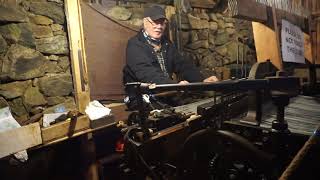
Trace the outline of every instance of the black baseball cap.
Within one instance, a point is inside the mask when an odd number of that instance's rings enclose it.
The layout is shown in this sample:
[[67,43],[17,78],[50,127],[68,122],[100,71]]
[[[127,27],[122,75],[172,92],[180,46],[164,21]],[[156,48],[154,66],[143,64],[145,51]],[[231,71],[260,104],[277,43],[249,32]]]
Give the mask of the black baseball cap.
[[155,20],[163,18],[167,19],[166,18],[164,9],[160,6],[156,5],[153,6],[152,6],[146,9],[144,13],[144,15],[145,19],[146,17],[150,17],[150,19]]

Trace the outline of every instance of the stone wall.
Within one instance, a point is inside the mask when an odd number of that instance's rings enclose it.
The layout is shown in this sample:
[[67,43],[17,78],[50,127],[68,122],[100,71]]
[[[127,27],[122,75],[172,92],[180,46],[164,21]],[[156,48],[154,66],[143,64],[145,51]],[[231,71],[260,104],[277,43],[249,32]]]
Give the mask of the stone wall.
[[[251,64],[256,61],[254,49],[250,49],[253,45],[252,31],[250,23],[228,17],[226,14],[207,9],[195,9],[195,7],[191,13],[182,14],[181,19],[181,28],[180,35],[182,50],[185,55],[191,57],[197,65],[199,65],[203,73],[207,75],[207,76],[215,74],[221,79],[231,78],[230,76],[236,76],[235,71],[236,68],[241,66],[243,60],[243,64]],[[228,73],[225,72],[226,70],[231,71]],[[229,73],[233,72],[231,75]]]
[[18,121],[22,125],[37,121],[41,118],[43,113],[53,112],[57,110],[66,110],[75,108],[75,102],[73,96],[73,87],[70,64],[68,43],[66,29],[67,31],[63,1],[61,0],[12,0],[8,1],[4,0],[0,2],[0,83],[0,108],[4,107],[9,105],[14,116]]
[[[192,59],[196,65],[200,67],[202,72],[207,76],[215,74],[221,79],[225,79],[234,76],[241,77],[241,65],[245,70],[245,67],[249,68],[256,60],[255,49],[253,39],[251,22],[236,19],[228,17],[227,0],[216,0],[216,3],[214,7],[209,9],[191,7],[191,10],[186,13],[182,11],[179,17],[175,16],[172,18],[170,27],[176,27],[178,31],[171,29],[175,32],[173,39],[176,44],[180,44],[182,54]],[[144,8],[154,4],[155,3],[160,3],[164,8],[168,9],[169,6],[173,6],[173,1],[159,1],[155,0],[151,1],[135,0],[119,3],[112,8],[107,9],[103,12],[105,15],[117,20],[119,23],[133,25],[137,27],[141,27]],[[181,19],[179,23],[175,21],[177,18]],[[104,2],[110,1],[112,0],[106,0]],[[103,0],[101,5],[104,5]]]

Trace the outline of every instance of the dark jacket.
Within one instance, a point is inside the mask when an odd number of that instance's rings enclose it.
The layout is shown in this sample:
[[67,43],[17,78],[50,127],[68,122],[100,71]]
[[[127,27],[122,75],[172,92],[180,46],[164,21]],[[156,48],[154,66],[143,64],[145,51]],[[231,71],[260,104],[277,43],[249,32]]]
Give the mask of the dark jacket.
[[[123,79],[124,83],[131,82],[141,82],[161,84],[177,83],[164,75],[159,64],[155,53],[152,46],[148,43],[143,34],[141,30],[137,35],[131,38],[128,42],[126,52],[126,64],[123,70],[124,75]],[[162,39],[162,50],[165,61],[166,68],[170,78],[174,72],[176,74],[183,80],[186,80],[190,82],[200,82],[204,79],[200,73],[199,69],[193,64],[189,61],[183,58],[178,52],[172,43],[171,43],[166,39]]]

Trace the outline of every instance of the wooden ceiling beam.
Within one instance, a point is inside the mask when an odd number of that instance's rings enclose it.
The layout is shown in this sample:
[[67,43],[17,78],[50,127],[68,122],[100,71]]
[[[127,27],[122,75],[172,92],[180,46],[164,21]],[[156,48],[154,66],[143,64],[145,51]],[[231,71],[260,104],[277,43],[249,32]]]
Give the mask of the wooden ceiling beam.
[[216,5],[216,1],[212,0],[189,0],[190,3],[192,7],[201,8],[208,8],[206,9],[214,8]]
[[259,22],[263,23],[267,21],[268,19],[267,13],[267,9],[265,5],[258,3],[257,4],[255,0],[229,0],[229,9],[232,17],[236,18],[243,19],[251,21]]
[[[232,17],[242,19],[258,22],[265,23],[268,21],[268,9],[270,9],[270,7],[260,3],[258,3],[254,0],[229,0],[229,6],[230,12]],[[280,9],[275,9],[276,14],[278,23],[280,24],[282,19],[285,19],[294,24],[302,28],[303,29],[305,29],[305,23],[308,20],[304,17],[293,14]]]

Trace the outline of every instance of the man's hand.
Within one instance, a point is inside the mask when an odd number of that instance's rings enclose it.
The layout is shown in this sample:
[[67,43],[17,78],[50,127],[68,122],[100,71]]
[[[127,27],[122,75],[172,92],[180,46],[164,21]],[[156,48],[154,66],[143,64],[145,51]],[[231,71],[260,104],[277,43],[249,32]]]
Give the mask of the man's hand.
[[183,80],[178,83],[179,84],[188,84],[189,82],[185,80]]
[[217,77],[215,76],[211,76],[203,80],[203,82],[208,83],[215,82],[219,81]]

